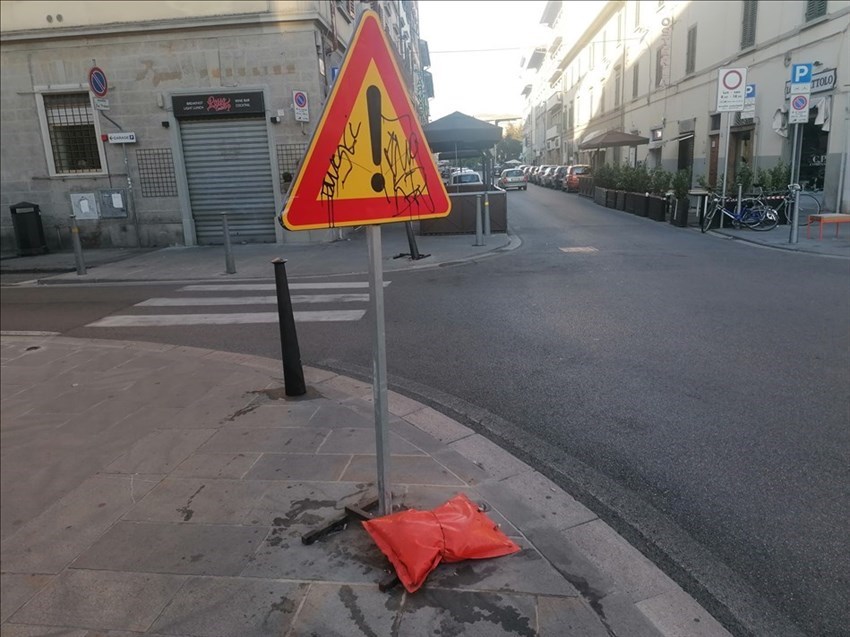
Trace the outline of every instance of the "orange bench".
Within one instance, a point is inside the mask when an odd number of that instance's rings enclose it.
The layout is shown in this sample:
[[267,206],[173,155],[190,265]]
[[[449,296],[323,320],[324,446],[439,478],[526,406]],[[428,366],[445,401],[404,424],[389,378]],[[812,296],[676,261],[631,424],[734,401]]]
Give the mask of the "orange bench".
[[820,225],[819,240],[822,239],[823,231],[823,226],[826,224],[836,224],[836,238],[838,237],[840,224],[845,223],[850,223],[850,214],[834,213],[829,213],[825,214],[808,215],[807,238],[810,238],[810,231],[812,222],[818,221]]

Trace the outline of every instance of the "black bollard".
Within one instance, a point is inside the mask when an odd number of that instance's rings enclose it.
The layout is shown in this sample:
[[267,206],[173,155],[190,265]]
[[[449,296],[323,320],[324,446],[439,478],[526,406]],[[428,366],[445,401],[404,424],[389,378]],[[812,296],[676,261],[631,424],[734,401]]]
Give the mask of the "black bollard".
[[405,222],[406,233],[410,249],[410,255],[412,260],[418,260],[422,258],[418,250],[414,233],[412,227],[412,223],[408,221],[409,222]]
[[300,396],[306,394],[306,388],[300,354],[291,299],[285,269],[286,259],[277,258],[272,261],[274,268],[280,332],[285,391],[286,396]]

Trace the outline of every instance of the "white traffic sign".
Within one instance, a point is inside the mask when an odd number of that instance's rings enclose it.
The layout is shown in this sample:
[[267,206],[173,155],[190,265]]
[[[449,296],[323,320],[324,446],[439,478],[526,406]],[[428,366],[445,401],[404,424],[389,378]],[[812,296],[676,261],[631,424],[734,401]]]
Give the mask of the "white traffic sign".
[[110,110],[109,101],[107,98],[100,98],[96,97],[93,99],[94,105],[96,110]]
[[309,106],[307,94],[304,91],[296,90],[293,93],[293,101],[294,117],[295,121],[305,122],[309,122]]
[[137,140],[135,132],[121,132],[119,133],[111,133],[107,135],[107,139],[109,143],[116,144],[136,143]]
[[719,68],[717,100],[717,112],[737,112],[743,110],[746,96],[746,82],[747,68]]
[[809,118],[810,99],[808,94],[796,94],[792,93],[790,97],[789,124],[794,124],[807,123]]
[[755,116],[756,84],[746,84],[744,106],[741,112],[741,117],[744,119],[753,119]]

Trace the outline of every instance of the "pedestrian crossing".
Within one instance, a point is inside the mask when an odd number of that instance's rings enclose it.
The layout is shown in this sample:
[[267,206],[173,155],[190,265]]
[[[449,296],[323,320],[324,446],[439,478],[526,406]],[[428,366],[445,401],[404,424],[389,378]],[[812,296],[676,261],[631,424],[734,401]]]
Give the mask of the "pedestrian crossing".
[[[174,296],[148,298],[134,305],[139,312],[108,316],[90,323],[86,327],[104,328],[155,327],[278,323],[277,294],[258,296],[258,292],[275,291],[275,284],[245,283],[227,284],[193,284],[180,287]],[[290,283],[289,287],[295,321],[301,323],[360,321],[366,313],[369,300],[368,282],[316,282],[312,283]],[[227,311],[226,308],[259,309],[263,306],[274,306],[270,311]],[[325,304],[329,309],[314,309],[319,304]],[[312,309],[296,309],[305,305]],[[385,288],[391,281],[384,281]]]

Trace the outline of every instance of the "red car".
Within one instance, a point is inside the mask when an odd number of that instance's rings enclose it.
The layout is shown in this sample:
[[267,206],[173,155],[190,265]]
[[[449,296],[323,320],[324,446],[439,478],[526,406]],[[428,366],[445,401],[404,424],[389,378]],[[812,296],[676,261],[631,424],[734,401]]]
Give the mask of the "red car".
[[577,192],[579,188],[579,176],[587,175],[591,175],[591,169],[589,165],[572,165],[567,168],[562,180],[562,189],[567,192]]

